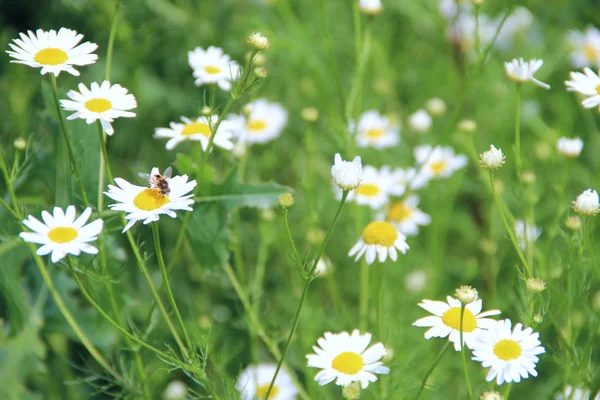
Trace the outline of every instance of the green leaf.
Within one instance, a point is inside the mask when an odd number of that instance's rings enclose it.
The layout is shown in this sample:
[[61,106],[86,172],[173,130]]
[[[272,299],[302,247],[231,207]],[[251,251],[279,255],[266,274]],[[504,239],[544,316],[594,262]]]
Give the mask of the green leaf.
[[241,207],[255,207],[265,209],[275,205],[278,197],[281,193],[294,191],[290,188],[273,182],[254,184],[248,184],[239,182],[237,167],[231,171],[222,185],[215,185],[212,191],[213,195],[196,198],[196,203],[215,202],[222,205],[228,211]]
[[187,230],[194,250],[201,265],[209,270],[221,266],[226,262],[229,245],[229,234],[227,230],[228,217],[225,208],[219,204],[215,203],[205,203],[195,205]]
[[21,262],[28,256],[28,251],[20,237],[16,237],[0,245],[0,276],[0,293],[8,309],[8,319],[11,329],[11,334],[16,334],[22,330],[25,323],[29,317],[30,310],[25,293],[21,285],[19,277],[19,273]]

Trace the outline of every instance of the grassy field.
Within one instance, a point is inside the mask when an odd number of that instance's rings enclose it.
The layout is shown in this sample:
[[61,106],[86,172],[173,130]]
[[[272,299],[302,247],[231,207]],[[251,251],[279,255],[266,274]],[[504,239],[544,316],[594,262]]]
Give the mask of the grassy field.
[[[589,92],[566,89],[572,73],[600,67],[600,5],[592,0],[461,1],[457,0],[383,1],[383,10],[368,12],[354,0],[92,0],[0,2],[0,43],[12,53],[22,32],[70,28],[98,47],[89,60],[57,74],[15,62],[15,54],[3,53],[0,69],[0,202],[0,399],[265,399],[276,364],[284,360],[268,399],[358,399],[405,399],[551,399],[570,388],[560,399],[593,399],[600,390],[600,277],[597,220],[598,198],[594,191],[574,202],[586,190],[600,188],[598,106],[582,107],[582,100],[596,101],[600,80],[587,82]],[[501,314],[487,317],[533,328],[545,350],[532,368],[539,375],[498,386],[478,360],[485,338],[501,325],[492,322],[474,327],[475,304],[445,306],[437,318],[460,348],[460,314],[466,345],[462,353],[445,337],[423,338],[429,328],[412,324],[432,313],[423,300],[444,302],[464,284],[476,289],[484,311],[499,310]],[[340,383],[355,382],[370,362],[381,361],[390,371],[375,367],[377,380],[362,390],[314,380],[321,369],[307,365],[325,333],[354,332],[371,333],[372,353],[385,349],[370,361],[360,355],[366,346],[344,347],[350,339],[331,337],[327,372]],[[42,212],[72,206],[79,217],[88,206],[96,228],[79,256],[61,253],[68,231],[83,238],[85,232],[50,224]],[[136,99],[117,94],[122,106],[110,128],[85,115],[106,106],[96,94],[79,103],[57,103],[106,80],[122,86]],[[33,61],[56,67],[82,56],[57,50],[52,41],[27,48]],[[361,186],[336,187],[342,177],[331,172],[336,152],[347,162],[361,156]],[[357,261],[348,255],[359,239],[383,249],[395,242],[402,248],[404,235],[408,250],[368,264],[370,250]],[[505,61],[543,59],[542,67],[519,81],[506,70]],[[137,175],[173,169],[168,193]],[[503,359],[497,342],[490,352],[515,368],[518,355],[534,357],[522,343]],[[238,67],[203,53],[210,45],[221,49]],[[118,194],[119,178],[143,188]],[[44,224],[21,223],[30,216],[48,225],[35,240],[32,232]],[[583,151],[575,144],[557,145],[561,137],[582,139]],[[182,140],[172,149],[159,132]],[[493,144],[507,159],[495,152],[480,157]],[[123,233],[127,215],[137,222]],[[114,206],[129,195],[128,209]],[[159,217],[152,210],[172,206]],[[47,242],[57,253],[39,250]],[[78,110],[85,117],[66,120]]]

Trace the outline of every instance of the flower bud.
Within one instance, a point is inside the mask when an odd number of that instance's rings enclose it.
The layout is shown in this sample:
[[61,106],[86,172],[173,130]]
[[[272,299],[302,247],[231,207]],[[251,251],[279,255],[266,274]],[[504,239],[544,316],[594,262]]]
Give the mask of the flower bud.
[[287,209],[291,207],[294,203],[294,198],[292,194],[290,193],[284,193],[279,195],[277,200],[280,207]]
[[203,106],[201,110],[201,114],[206,116],[210,116],[212,111],[210,107],[208,106]]
[[484,152],[480,154],[480,163],[482,167],[492,170],[498,169],[500,167],[505,163],[506,156],[503,154],[501,149],[496,149],[494,145],[490,145],[490,150]]
[[597,214],[600,210],[600,200],[597,192],[591,189],[587,189],[587,190],[580,194],[573,203],[573,207],[574,211],[580,214],[585,215],[592,216]]
[[331,261],[328,257],[323,256],[319,260],[314,271],[318,278],[319,277],[325,277],[331,274],[332,273],[333,267]]
[[521,174],[521,181],[525,184],[533,184],[535,181],[536,180],[536,176],[534,172],[532,171],[523,171]]
[[255,32],[250,35],[248,39],[248,43],[258,50],[264,50],[268,49],[270,44],[268,40],[262,33],[258,32]]
[[27,140],[23,137],[19,137],[15,139],[13,143],[14,147],[18,150],[25,150],[25,149],[27,145]]
[[542,280],[538,278],[535,278],[531,277],[533,278],[528,278],[526,282],[526,286],[529,291],[533,293],[540,293],[545,290],[546,286],[546,283]]
[[358,187],[361,183],[362,169],[361,159],[360,156],[355,157],[353,161],[343,161],[339,153],[336,153],[334,160],[334,164],[331,169],[331,173],[335,184],[341,189],[345,191],[352,190]]
[[262,66],[258,67],[257,66],[254,70],[254,74],[257,75],[255,76],[261,79],[265,79],[267,77],[268,73],[266,68]]
[[359,0],[359,10],[365,14],[373,16],[379,14],[383,9],[383,7],[381,3],[381,0]]
[[435,116],[439,116],[443,115],[446,111],[446,104],[442,99],[436,98],[432,98],[427,101],[425,106],[427,110],[430,114]]
[[464,119],[460,121],[459,121],[457,125],[458,130],[465,133],[472,133],[476,131],[477,127],[477,125],[475,121],[470,119]]
[[559,154],[563,156],[571,158],[575,158],[579,156],[582,150],[583,146],[583,141],[579,137],[573,138],[561,137],[557,142],[557,149]]
[[484,0],[472,0],[473,5],[477,6],[481,6],[484,2]]
[[570,229],[574,231],[578,231],[581,227],[581,221],[579,217],[577,216],[569,216],[565,221],[565,226]]
[[186,384],[179,380],[174,380],[169,383],[163,395],[163,400],[182,400],[186,398],[188,393],[188,389]]
[[301,114],[302,119],[307,122],[314,122],[318,119],[319,115],[319,110],[314,107],[307,107],[302,109]]
[[488,391],[490,392],[485,392],[481,395],[480,400],[504,400],[504,398],[499,392],[493,391]]
[[410,128],[414,131],[418,133],[423,133],[429,130],[432,123],[432,118],[425,110],[421,109],[416,111],[416,112],[409,116],[408,123]]
[[468,285],[464,285],[455,290],[455,294],[456,298],[464,304],[469,304],[475,301],[477,298],[478,293],[477,290]]
[[360,384],[357,382],[352,382],[347,386],[343,387],[342,392],[342,396],[344,400],[357,400],[360,398],[361,390]]

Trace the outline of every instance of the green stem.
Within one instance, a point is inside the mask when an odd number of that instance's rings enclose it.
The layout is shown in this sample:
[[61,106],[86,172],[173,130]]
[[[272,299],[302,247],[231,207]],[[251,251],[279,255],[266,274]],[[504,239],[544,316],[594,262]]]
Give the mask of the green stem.
[[377,309],[377,323],[379,339],[382,341],[384,340],[384,326],[383,328],[384,318],[383,314],[384,308],[384,280],[385,274],[384,263],[380,263],[380,277],[378,298]]
[[476,26],[475,33],[475,42],[476,52],[478,56],[479,61],[481,61],[482,57],[482,52],[480,39],[479,18],[480,7],[479,5],[475,5],[475,28]]
[[509,398],[510,393],[512,388],[513,382],[509,383],[506,389],[503,398],[504,396],[504,400],[508,400]]
[[314,191],[312,179],[313,172],[312,167],[313,162],[312,159],[313,148],[312,135],[312,127],[307,125],[305,136],[305,149],[306,153],[305,166],[305,185],[308,203],[309,213],[312,227],[316,226],[318,219],[315,206],[314,195]]
[[[44,263],[36,252],[35,246],[30,243],[26,243],[33,257],[47,287],[61,313],[76,335],[84,346],[96,361],[111,375],[121,382],[125,382],[123,377],[111,367],[109,363],[98,351],[80,327],[76,320],[65,305],[60,294],[56,288],[48,271]],[[19,209],[16,197],[2,151],[0,151],[0,169],[5,179],[8,193],[14,208],[14,212],[19,221],[23,221],[23,217]],[[22,222],[20,226],[24,229],[26,228]]]
[[464,303],[461,303],[460,322],[460,346],[464,373],[469,395],[469,399],[472,400],[474,399],[473,394],[471,383],[469,376],[466,362],[465,347],[463,339],[463,320],[465,305]]
[[587,216],[589,217],[585,217],[585,223],[584,221],[585,227],[584,238],[585,244],[588,249],[590,258],[591,258],[592,262],[593,265],[596,271],[599,275],[600,277],[600,269],[598,265],[596,260],[591,242],[590,236],[591,230],[590,225],[591,217]]
[[107,48],[106,62],[105,75],[105,80],[110,81],[110,73],[112,58],[115,37],[117,24],[118,16],[120,9],[121,4],[121,0],[117,0],[115,5],[115,9],[113,15]]
[[279,361],[264,400],[268,400],[279,371],[291,344],[292,339],[298,324],[302,308],[306,298],[310,285],[315,278],[314,271],[321,257],[328,242],[336,222],[348,195],[349,191],[344,191],[337,211],[330,225],[324,240],[311,267],[307,272],[307,276],[305,276],[305,282],[301,297],[297,307],[292,326],[283,352]]
[[490,185],[494,199],[496,203],[497,207],[506,230],[521,261],[527,273],[527,277],[533,277],[528,263],[520,247],[520,245],[507,219],[505,214],[499,197],[495,188],[493,171],[490,170]]
[[72,168],[81,193],[83,202],[86,207],[90,205],[83,184],[72,146],[66,128],[62,114],[58,97],[56,78],[53,74],[49,74],[53,93],[55,108],[59,122],[60,128],[61,133],[66,143]]
[[156,253],[163,281],[163,285],[165,286],[168,298],[172,308],[174,311],[181,330],[183,333],[188,350],[192,348],[191,341],[175,300],[169,283],[169,279],[164,261],[160,240],[158,221],[157,223],[151,224]]
[[294,254],[294,261],[299,268],[301,273],[303,272],[304,265],[302,259],[301,259],[295,244],[295,242],[292,236],[289,224],[288,213],[288,209],[284,209],[284,222],[288,239],[292,247]]
[[415,397],[414,400],[418,399],[422,393],[424,389],[428,379],[431,374],[435,369],[438,365],[443,357],[451,346],[451,342],[447,340],[444,346],[440,352],[439,352],[437,357],[434,361],[432,365],[425,375],[422,381],[419,391]]
[[360,288],[359,303],[359,328],[363,331],[367,329],[368,321],[368,315],[369,293],[369,267],[365,261],[361,260],[360,262],[361,266]]
[[522,165],[521,154],[521,149],[520,126],[520,119],[521,97],[521,84],[516,82],[516,91],[515,126],[515,156],[517,173],[519,183],[521,180],[521,169]]

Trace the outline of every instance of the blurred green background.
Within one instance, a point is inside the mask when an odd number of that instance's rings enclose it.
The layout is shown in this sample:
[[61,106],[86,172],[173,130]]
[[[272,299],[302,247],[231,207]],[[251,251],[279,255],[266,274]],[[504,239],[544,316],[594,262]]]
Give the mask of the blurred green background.
[[[237,113],[251,98],[263,97],[283,104],[289,112],[289,122],[280,139],[250,148],[245,179],[248,183],[275,182],[295,189],[296,204],[290,211],[293,233],[302,254],[319,247],[310,241],[310,231],[327,228],[336,205],[330,181],[330,167],[336,151],[347,159],[359,154],[367,165],[413,166],[412,148],[419,143],[453,145],[458,153],[468,154],[470,138],[456,129],[456,121],[467,117],[478,122],[474,138],[478,153],[494,144],[507,152],[507,164],[496,175],[504,186],[503,196],[514,216],[523,218],[525,202],[535,200],[535,222],[546,230],[559,211],[561,221],[572,212],[568,205],[583,189],[600,187],[598,110],[583,110],[577,97],[563,88],[571,68],[564,36],[570,30],[600,25],[600,4],[593,0],[486,1],[481,12],[498,19],[514,5],[525,6],[533,15],[533,24],[491,52],[489,61],[481,71],[446,36],[446,23],[435,0],[384,0],[384,12],[371,22],[363,16],[362,24],[372,26],[372,49],[357,104],[358,112],[374,109],[403,121],[402,144],[390,150],[359,149],[356,155],[346,153],[344,108],[355,74],[355,48],[351,0],[237,0],[123,0],[115,40],[111,82],[126,86],[138,99],[137,118],[117,120],[108,148],[113,174],[135,182],[138,172],[172,165],[183,175],[177,154],[190,153],[187,143],[167,152],[163,142],[151,138],[155,130],[182,116],[195,117],[204,104],[205,88],[195,87],[186,54],[190,49],[215,45],[241,63],[249,50],[245,38],[255,30],[267,35],[272,46],[265,54],[269,76],[257,91],[234,106]],[[442,300],[461,284],[471,284],[479,290],[485,309],[498,308],[515,323],[527,314],[525,288],[516,271],[517,258],[474,159],[465,169],[420,191],[421,209],[432,216],[433,223],[408,240],[411,250],[396,263],[385,262],[385,337],[374,337],[394,350],[390,376],[385,378],[389,399],[413,398],[425,373],[443,345],[443,340],[423,340],[424,330],[410,324],[427,313],[416,306],[422,298]],[[209,348],[207,373],[224,399],[236,398],[233,386],[239,371],[251,363],[251,333],[242,307],[223,271],[201,257],[206,251],[228,256],[228,249],[240,248],[247,275],[253,276],[259,243],[266,243],[266,275],[259,314],[271,338],[284,345],[303,282],[291,260],[280,211],[274,207],[274,217],[249,206],[235,211],[210,203],[197,207],[206,225],[200,248],[186,244],[171,280],[180,309],[199,346]],[[72,399],[134,396],[110,382],[77,341],[44,288],[38,272],[18,234],[20,228],[5,210],[0,208],[0,399]],[[538,241],[537,272],[549,284],[544,296],[552,313],[536,327],[547,351],[538,365],[539,376],[513,386],[511,398],[547,399],[566,384],[600,385],[598,370],[599,307],[593,308],[593,296],[600,286],[578,236],[567,231],[562,223],[553,241],[546,232]],[[80,203],[74,182],[69,182],[69,166],[53,111],[48,78],[23,65],[11,64],[6,53],[0,60],[0,141],[5,157],[14,160],[13,140],[20,136],[28,138],[27,160],[15,184],[20,204],[35,217],[43,209]],[[370,209],[346,206],[326,252],[335,265],[334,275],[344,306],[336,308],[328,278],[314,282],[287,360],[314,399],[340,399],[340,389],[332,384],[320,388],[311,380],[317,371],[305,367],[305,357],[324,331],[353,330],[358,324],[359,265],[346,255],[361,233],[355,229],[355,217],[364,225],[375,216]],[[107,0],[29,1],[0,1],[0,41],[7,50],[9,42],[25,30],[73,28],[99,46],[97,64],[79,68],[80,78],[63,73],[58,80],[60,97],[80,83],[103,80],[107,42],[115,3]],[[124,314],[135,324],[143,323],[151,297],[114,216],[107,220],[112,275],[116,281]],[[519,191],[513,162],[514,84],[504,74],[503,62],[516,57],[544,59],[544,65],[535,77],[553,86],[550,92],[528,84],[523,87],[522,142],[525,169],[536,173],[527,200]],[[91,338],[125,375],[131,375],[130,355],[114,330],[87,305],[64,267],[53,266],[53,277],[72,311]],[[68,125],[91,200],[97,195],[98,143],[95,127],[75,120]],[[450,352],[432,376],[426,399],[466,399],[459,353]],[[320,119],[312,125],[314,148],[311,157],[318,223],[312,228],[307,212],[305,135],[309,125],[299,117],[301,109],[312,105],[320,110]],[[200,399],[207,393],[179,371],[172,371],[153,355],[142,352],[148,376],[157,399],[172,378],[187,381]],[[432,130],[423,136],[410,131],[405,120],[431,97],[440,97],[448,106],[447,114],[435,118]],[[579,136],[586,142],[581,157],[570,163],[570,175],[564,190],[559,183],[567,162],[554,151],[559,136]],[[216,149],[209,160],[215,184],[221,183],[238,162],[231,154]],[[161,220],[163,250],[169,261],[182,217]],[[156,279],[160,279],[153,255],[151,230],[136,226],[134,234],[142,244]],[[479,364],[469,363],[476,393],[493,388]],[[405,285],[405,276],[415,270],[426,271],[427,283],[421,292]],[[167,329],[159,322],[149,340],[159,348],[170,341]],[[375,319],[376,279],[372,278],[371,324]],[[261,345],[258,361],[274,361]],[[491,275],[498,281],[498,293],[489,293]],[[106,296],[97,284],[95,295],[106,306]],[[378,398],[377,383],[363,397]],[[217,103],[224,104],[228,94],[218,90]],[[379,266],[373,265],[372,277],[377,277]],[[556,333],[563,328],[567,343]],[[4,181],[0,193],[7,199]]]

